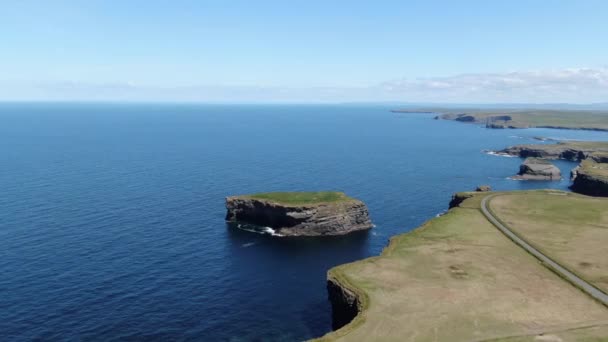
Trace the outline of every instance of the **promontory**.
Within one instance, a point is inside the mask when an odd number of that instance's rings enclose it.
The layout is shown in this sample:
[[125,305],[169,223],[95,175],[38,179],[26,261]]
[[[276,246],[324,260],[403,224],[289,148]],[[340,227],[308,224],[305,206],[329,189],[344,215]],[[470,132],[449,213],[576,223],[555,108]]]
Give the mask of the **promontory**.
[[227,210],[226,221],[270,228],[276,236],[319,236],[342,235],[356,231],[366,230],[372,228],[367,207],[362,201],[352,198],[341,192],[277,192],[253,194],[249,195],[231,196],[226,198],[226,206]]

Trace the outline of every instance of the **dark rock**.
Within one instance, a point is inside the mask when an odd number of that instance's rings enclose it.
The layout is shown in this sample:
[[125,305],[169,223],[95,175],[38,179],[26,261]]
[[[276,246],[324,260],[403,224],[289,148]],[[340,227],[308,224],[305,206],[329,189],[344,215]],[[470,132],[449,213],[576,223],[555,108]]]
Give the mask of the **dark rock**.
[[475,117],[471,115],[461,115],[463,116],[458,116],[455,120],[455,121],[464,122],[476,122],[476,117]]
[[591,196],[597,196],[608,197],[608,154],[604,153],[598,153],[590,156],[571,172],[571,178],[573,182],[570,188],[575,192]]
[[465,200],[474,196],[474,193],[468,192],[459,192],[461,193],[456,193],[452,195],[451,201],[449,203],[449,209],[451,209],[455,207],[459,207],[461,203],[465,201]]
[[352,321],[357,316],[361,310],[361,302],[356,294],[348,289],[332,277],[328,277],[327,286],[328,294],[332,309],[332,329],[336,330],[341,328]]
[[572,191],[583,194],[591,196],[595,196],[608,197],[608,180],[598,177],[586,172],[579,169],[574,173],[573,178],[573,183],[570,187]]
[[478,186],[475,190],[477,192],[487,192],[491,191],[491,187],[488,185],[480,185],[482,186]]
[[524,158],[530,157],[548,159],[561,159],[573,161],[579,161],[585,159],[593,150],[571,148],[568,144],[558,144],[536,145],[532,145],[520,145],[512,146],[496,152],[498,154],[517,156]]
[[315,204],[297,205],[281,204],[266,200],[255,199],[245,196],[235,196],[226,198],[226,205],[227,211],[226,220],[232,222],[240,222],[273,229],[278,236],[314,236],[341,235],[356,231],[369,229],[373,226],[370,220],[367,207],[363,202],[355,199]]

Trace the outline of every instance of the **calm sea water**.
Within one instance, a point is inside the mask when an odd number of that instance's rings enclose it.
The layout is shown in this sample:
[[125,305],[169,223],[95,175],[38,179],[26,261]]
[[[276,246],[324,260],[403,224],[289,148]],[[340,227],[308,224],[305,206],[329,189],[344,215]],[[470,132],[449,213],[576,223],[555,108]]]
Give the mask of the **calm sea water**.
[[[521,160],[484,154],[480,150],[502,148],[508,145],[532,142],[533,136],[579,139],[608,140],[608,133],[552,130],[487,130],[474,125],[432,120],[432,114],[392,114],[383,106],[319,106],[96,104],[1,104],[0,115],[0,340],[142,340],[272,341],[301,340],[322,335],[332,328],[325,286],[326,272],[331,266],[379,254],[390,236],[409,231],[446,209],[452,193],[486,183],[499,190],[547,187],[565,189],[569,182],[525,182],[506,179],[517,171]],[[370,232],[335,238],[307,239],[282,239],[236,230],[225,225],[224,196],[261,191],[342,190],[366,202],[377,227]],[[565,176],[575,164],[558,162]]]

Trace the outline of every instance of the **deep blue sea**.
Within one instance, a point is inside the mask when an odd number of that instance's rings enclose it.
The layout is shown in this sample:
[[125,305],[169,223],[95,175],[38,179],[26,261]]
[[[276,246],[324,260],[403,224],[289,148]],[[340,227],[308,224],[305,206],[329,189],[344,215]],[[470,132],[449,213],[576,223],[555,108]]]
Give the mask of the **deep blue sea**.
[[[326,271],[332,266],[379,254],[392,235],[409,231],[446,209],[452,193],[487,183],[497,190],[540,188],[566,189],[569,182],[526,182],[506,179],[517,172],[521,159],[487,155],[480,151],[533,142],[532,136],[608,141],[607,133],[537,129],[521,130],[488,130],[475,125],[432,120],[432,114],[394,114],[385,106],[341,105],[187,105],[165,104],[5,104],[0,106],[0,341],[51,340],[110,341],[114,340],[295,341],[319,336],[331,330],[331,310],[325,287]],[[298,191],[303,190],[341,190],[367,203],[376,228],[367,233],[331,238],[282,239],[238,230],[225,225],[225,196],[262,191]],[[566,177],[574,163],[556,162]]]

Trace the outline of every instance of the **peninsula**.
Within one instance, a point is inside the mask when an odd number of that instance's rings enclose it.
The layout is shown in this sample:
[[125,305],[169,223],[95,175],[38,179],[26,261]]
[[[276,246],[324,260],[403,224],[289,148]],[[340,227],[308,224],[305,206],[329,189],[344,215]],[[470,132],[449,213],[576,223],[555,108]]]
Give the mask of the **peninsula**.
[[226,204],[227,212],[226,221],[271,228],[276,236],[319,236],[342,235],[356,231],[366,230],[372,228],[367,207],[362,201],[352,198],[341,192],[275,192],[226,197]]
[[392,110],[393,112],[404,113],[416,113],[427,112],[437,113],[435,119],[442,120],[452,120],[461,122],[482,124],[489,128],[551,128],[608,131],[608,111],[590,110],[552,110],[530,109],[484,109],[474,108],[470,109],[462,108],[421,108],[415,109]]
[[[602,214],[604,208],[608,207],[608,199],[594,198],[558,191],[541,190],[535,191],[496,193],[488,192],[472,192],[458,196],[464,200],[444,215],[429,221],[414,231],[394,237],[381,255],[333,268],[328,272],[328,290],[333,309],[336,330],[318,339],[322,341],[499,341],[599,341],[608,336],[608,308],[602,304],[608,278],[604,249],[608,236],[608,216]],[[513,232],[524,242],[570,272],[578,275],[576,283],[567,279],[510,238],[496,224]],[[591,294],[576,287],[590,287]]]

